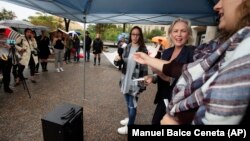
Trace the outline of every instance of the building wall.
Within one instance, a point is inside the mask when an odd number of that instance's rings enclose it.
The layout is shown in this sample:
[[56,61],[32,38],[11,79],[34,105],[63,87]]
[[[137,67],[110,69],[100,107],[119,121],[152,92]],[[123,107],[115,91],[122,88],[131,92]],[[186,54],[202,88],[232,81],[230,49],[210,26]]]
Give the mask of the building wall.
[[217,33],[217,27],[215,26],[207,26],[207,28],[205,36],[205,41],[206,43],[215,38]]

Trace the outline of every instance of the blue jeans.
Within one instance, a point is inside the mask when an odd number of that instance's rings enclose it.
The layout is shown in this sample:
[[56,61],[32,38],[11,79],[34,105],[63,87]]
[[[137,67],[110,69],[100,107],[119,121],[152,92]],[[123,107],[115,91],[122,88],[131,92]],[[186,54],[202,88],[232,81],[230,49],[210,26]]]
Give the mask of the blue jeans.
[[78,48],[76,48],[76,52],[74,56],[74,61],[75,61],[79,62],[80,58],[79,56],[80,52],[80,47]]
[[128,114],[129,120],[128,125],[133,125],[135,121],[137,111],[136,107],[137,109],[137,105],[138,97],[130,95],[131,94],[126,94],[124,95],[126,100],[128,110]]
[[85,50],[85,62],[86,60],[89,61],[90,57],[90,50]]

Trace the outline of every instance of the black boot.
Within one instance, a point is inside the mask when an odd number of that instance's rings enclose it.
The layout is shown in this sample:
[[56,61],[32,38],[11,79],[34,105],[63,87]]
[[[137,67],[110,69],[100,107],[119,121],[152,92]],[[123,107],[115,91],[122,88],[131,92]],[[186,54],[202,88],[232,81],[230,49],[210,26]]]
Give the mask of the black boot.
[[96,57],[94,57],[94,65],[96,65]]
[[4,91],[7,93],[13,93],[13,90],[8,87],[4,87]]
[[44,66],[44,62],[41,62],[42,69],[43,73],[45,71]]
[[38,73],[39,67],[39,63],[37,63],[37,65],[35,67],[35,73]]
[[98,58],[98,65],[100,65],[101,58]]
[[45,71],[48,71],[47,66],[47,62],[44,62],[44,67]]

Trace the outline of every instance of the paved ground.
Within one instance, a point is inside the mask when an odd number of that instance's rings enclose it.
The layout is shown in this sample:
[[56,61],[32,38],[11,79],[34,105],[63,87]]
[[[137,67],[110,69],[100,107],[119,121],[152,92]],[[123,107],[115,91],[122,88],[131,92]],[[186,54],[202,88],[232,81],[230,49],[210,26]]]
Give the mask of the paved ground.
[[[14,88],[14,94],[7,94],[3,92],[3,87],[0,91],[0,141],[43,141],[41,118],[49,112],[59,104],[66,102],[83,106],[84,134],[84,141],[127,141],[127,136],[117,134],[117,128],[120,127],[119,121],[128,115],[125,106],[124,96],[119,92],[119,88],[118,84],[120,76],[120,72],[112,65],[104,55],[102,55],[102,62],[100,66],[93,66],[93,62],[79,63],[77,64],[73,63],[65,65],[65,71],[60,73],[55,72],[54,65],[49,62],[49,72],[42,73],[36,76],[38,83],[34,84],[27,80],[27,83],[31,93],[32,98],[30,100],[26,91],[23,89],[22,85]],[[154,108],[153,102],[156,89],[155,85],[153,85],[148,87],[146,91],[140,95],[136,124],[150,124]]]

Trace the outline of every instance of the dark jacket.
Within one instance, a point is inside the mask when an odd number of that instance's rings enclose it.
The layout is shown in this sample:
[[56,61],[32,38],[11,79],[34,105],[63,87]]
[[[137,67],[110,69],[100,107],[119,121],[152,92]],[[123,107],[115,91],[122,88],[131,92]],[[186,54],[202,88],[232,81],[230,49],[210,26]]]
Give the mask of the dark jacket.
[[96,52],[101,53],[103,49],[103,43],[101,39],[95,39],[93,42],[93,52]]
[[42,40],[42,36],[41,35],[37,37],[37,42],[38,48],[40,52],[39,51],[39,55],[44,56],[45,55],[49,55],[50,53],[49,47],[50,41],[50,40],[46,35]]
[[[160,100],[167,99],[170,101],[170,100],[172,97],[172,90],[176,83],[180,75],[176,77],[175,77],[173,82],[170,86],[170,83],[163,80],[159,77],[157,77],[157,91],[154,102],[156,105]],[[179,54],[173,61],[174,61],[178,62],[182,64],[186,64],[192,62],[193,62],[194,47],[192,46],[184,46]],[[170,60],[174,50],[174,47],[172,47],[165,50],[164,51],[162,55],[162,60]]]
[[91,46],[92,40],[89,36],[86,36],[85,39],[85,48],[86,50],[90,50]]

